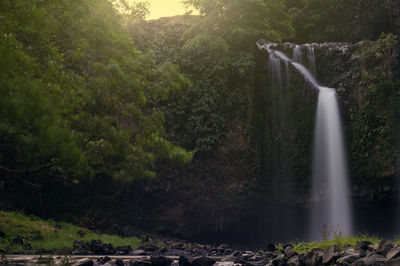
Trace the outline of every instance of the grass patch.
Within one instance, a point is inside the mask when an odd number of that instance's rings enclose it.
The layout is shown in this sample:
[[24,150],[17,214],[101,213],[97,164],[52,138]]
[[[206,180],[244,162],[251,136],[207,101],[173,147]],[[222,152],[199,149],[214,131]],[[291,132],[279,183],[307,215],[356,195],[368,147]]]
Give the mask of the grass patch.
[[[79,227],[75,225],[63,222],[57,222],[50,220],[46,221],[34,216],[27,216],[20,213],[0,211],[0,230],[5,233],[5,237],[0,237],[0,249],[8,250],[16,252],[21,251],[34,252],[40,249],[52,251],[63,251],[67,252],[71,251],[75,240],[81,240],[89,242],[94,239],[100,239],[102,242],[112,244],[113,247],[120,246],[130,246],[134,249],[142,243],[140,239],[133,237],[122,238],[118,236],[103,234],[99,234],[87,229]],[[84,232],[83,236],[78,234],[79,231]]]
[[350,245],[354,247],[358,241],[366,240],[374,244],[377,244],[382,240],[378,238],[379,237],[364,235],[354,236],[346,236],[346,237],[339,235],[330,240],[326,240],[310,242],[302,242],[292,245],[294,246],[294,250],[299,253],[303,253],[309,251],[310,251],[315,248],[319,248],[323,250],[327,249],[328,248],[333,245],[337,245],[342,251],[346,245]]

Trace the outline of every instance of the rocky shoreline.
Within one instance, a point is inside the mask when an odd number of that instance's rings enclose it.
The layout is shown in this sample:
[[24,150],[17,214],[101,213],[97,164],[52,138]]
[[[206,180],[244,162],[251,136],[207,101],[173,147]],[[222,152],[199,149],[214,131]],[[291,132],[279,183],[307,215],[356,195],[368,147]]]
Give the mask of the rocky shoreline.
[[291,244],[283,245],[269,244],[264,249],[256,251],[245,251],[236,249],[228,245],[213,246],[173,241],[164,241],[157,246],[149,243],[132,250],[130,246],[115,247],[97,240],[92,240],[91,242],[75,241],[73,250],[71,255],[62,256],[48,255],[37,255],[33,257],[26,256],[24,261],[24,255],[11,255],[3,256],[0,264],[7,262],[14,265],[39,264],[46,264],[50,261],[54,264],[65,265],[88,266],[94,265],[131,266],[242,266],[276,266],[291,265],[295,266],[310,265],[354,265],[358,266],[369,265],[400,265],[400,245],[384,240],[377,244],[373,244],[367,241],[358,241],[354,247],[349,245],[342,250],[334,244],[325,250],[316,248],[302,253],[297,253]]

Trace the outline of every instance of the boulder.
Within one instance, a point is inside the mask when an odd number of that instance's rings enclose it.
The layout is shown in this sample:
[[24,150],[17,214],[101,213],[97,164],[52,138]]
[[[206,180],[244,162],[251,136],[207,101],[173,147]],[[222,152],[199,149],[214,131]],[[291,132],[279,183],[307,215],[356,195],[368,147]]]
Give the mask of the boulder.
[[232,256],[237,257],[241,256],[243,254],[239,251],[235,251],[235,252],[231,254]]
[[135,256],[146,255],[146,251],[142,249],[136,249],[138,250],[131,251],[130,254],[131,255]]
[[247,260],[254,256],[254,252],[250,251],[246,251],[242,254],[242,258],[245,260]]
[[345,257],[338,258],[336,262],[340,265],[347,265],[351,264],[360,258],[360,255],[358,254],[350,254],[352,255],[343,256]]
[[97,255],[111,255],[115,254],[115,250],[112,246],[111,244],[106,244],[104,243],[100,240],[92,240],[89,245],[90,251]]
[[179,261],[179,266],[191,266],[191,265],[188,259],[184,256],[179,256],[179,258],[178,263]]
[[170,259],[162,256],[153,256],[150,258],[151,264],[153,266],[170,266],[172,264],[173,260]]
[[344,253],[347,255],[351,255],[356,254],[360,255],[359,252],[355,251],[357,250],[351,246],[347,246],[349,247],[346,247]]
[[93,266],[94,264],[93,260],[86,258],[79,260],[74,263],[73,265],[76,266]]
[[226,256],[221,259],[221,261],[223,261],[234,262],[237,258],[235,255],[234,257],[232,253],[231,255]]
[[360,241],[357,241],[355,248],[356,250],[361,249],[362,249],[366,250],[370,244],[372,244],[371,242],[364,240]]
[[288,261],[287,264],[290,266],[298,266],[300,265],[299,256],[297,255],[292,256]]
[[286,260],[283,258],[276,258],[274,259],[269,263],[265,266],[282,266],[287,265]]
[[397,258],[393,258],[387,261],[386,265],[389,266],[396,266],[400,265],[400,259],[399,257]]
[[273,244],[268,244],[265,250],[270,252],[274,252],[276,250],[276,246]]
[[231,251],[232,249],[229,245],[223,244],[220,245],[216,248],[219,255],[220,254],[226,254],[225,250],[226,251]]
[[393,259],[391,258],[396,258],[400,257],[400,247],[398,246],[391,248],[386,254],[386,258],[389,260]]
[[224,261],[225,262],[221,261],[219,261],[215,263],[214,266],[234,266],[235,264],[234,262]]
[[131,261],[127,264],[130,266],[151,266],[151,263],[148,261],[140,260],[138,261]]
[[284,250],[285,257],[290,258],[298,254],[293,250],[293,246],[289,245],[290,246],[286,246]]
[[312,251],[304,253],[299,255],[299,259],[300,265],[316,265],[321,263],[323,255],[323,253],[321,250],[317,249],[313,249]]
[[85,254],[89,249],[89,244],[87,242],[78,240],[75,240],[73,243],[73,251],[76,251],[76,254]]
[[393,247],[393,243],[391,241],[387,240],[382,240],[379,245],[376,251],[377,254],[380,254],[386,256],[386,255],[390,249],[391,250]]
[[132,250],[131,246],[120,246],[115,249],[115,254],[118,255],[127,255],[131,253],[132,251]]
[[324,251],[322,261],[323,264],[334,264],[336,260],[340,255],[340,250],[337,245],[332,245],[332,246]]
[[116,259],[115,264],[117,266],[124,266],[125,265],[122,259]]
[[387,259],[383,255],[377,254],[371,254],[370,256],[364,257],[359,259],[355,261],[352,265],[357,266],[362,266],[366,265],[367,266],[371,265],[375,266],[386,265]]
[[200,257],[194,258],[191,263],[192,265],[193,266],[209,266],[213,265],[216,261],[213,259],[208,257],[202,256]]

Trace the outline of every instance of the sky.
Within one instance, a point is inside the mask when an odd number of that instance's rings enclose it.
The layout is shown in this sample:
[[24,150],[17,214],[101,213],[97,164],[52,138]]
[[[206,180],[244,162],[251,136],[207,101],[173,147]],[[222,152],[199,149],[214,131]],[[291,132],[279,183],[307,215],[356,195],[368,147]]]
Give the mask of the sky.
[[150,4],[150,14],[147,19],[149,20],[158,18],[163,17],[179,15],[183,15],[185,13],[185,9],[182,3],[182,0],[147,0]]

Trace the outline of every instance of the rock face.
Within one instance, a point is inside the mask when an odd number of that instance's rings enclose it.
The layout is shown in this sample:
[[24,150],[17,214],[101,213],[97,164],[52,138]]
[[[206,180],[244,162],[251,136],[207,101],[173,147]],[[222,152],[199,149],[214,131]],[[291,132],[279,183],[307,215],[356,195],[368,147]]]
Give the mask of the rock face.
[[[292,43],[282,43],[272,44],[272,49],[281,51],[286,55],[303,64],[313,72],[320,84],[333,88],[335,88],[339,96],[344,96],[340,99],[342,104],[347,104],[346,100],[350,89],[352,88],[360,81],[361,77],[360,73],[351,71],[361,62],[357,52],[364,43],[350,44],[352,43],[340,43],[330,42],[328,43],[316,43],[299,45]],[[316,89],[305,84],[305,89],[307,93],[302,94],[314,102],[317,94]],[[291,68],[290,73],[290,79],[297,80],[298,82],[294,81],[295,84],[305,80],[303,79],[292,66]],[[315,60],[312,66],[310,61],[309,63],[310,48],[312,48],[312,52]],[[300,58],[296,58],[295,51],[297,49]],[[267,42],[261,41],[257,43],[262,46]]]

